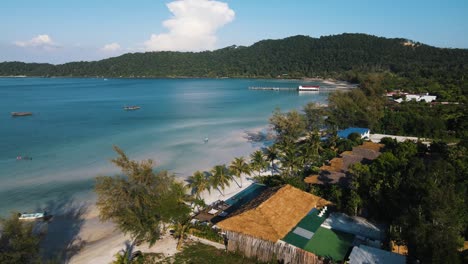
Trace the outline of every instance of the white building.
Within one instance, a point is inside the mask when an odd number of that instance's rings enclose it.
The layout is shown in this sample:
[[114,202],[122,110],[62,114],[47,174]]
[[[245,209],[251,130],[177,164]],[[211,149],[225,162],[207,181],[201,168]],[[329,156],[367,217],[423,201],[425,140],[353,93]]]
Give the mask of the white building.
[[[436,100],[437,98],[438,97],[434,95],[430,95],[427,93],[425,94],[420,95],[416,94],[407,94],[405,97],[405,101],[409,101],[414,100],[417,102],[424,101],[427,103],[429,103]],[[400,99],[396,99],[395,102],[399,103],[403,102],[404,99],[402,98],[398,98]]]

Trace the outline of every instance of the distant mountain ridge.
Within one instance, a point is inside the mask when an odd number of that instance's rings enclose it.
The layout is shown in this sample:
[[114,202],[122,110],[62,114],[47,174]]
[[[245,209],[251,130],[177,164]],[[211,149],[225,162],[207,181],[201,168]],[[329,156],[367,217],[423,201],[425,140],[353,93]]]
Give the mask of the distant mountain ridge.
[[427,70],[434,74],[439,71],[468,72],[468,49],[456,49],[438,48],[400,38],[385,38],[362,34],[346,34],[314,38],[300,35],[277,40],[262,40],[248,47],[240,46],[232,46],[212,51],[198,52],[159,52],[129,53],[116,57],[90,62],[73,62],[57,65],[42,63],[4,62],[0,63],[0,76],[9,76],[22,75],[31,76],[94,77],[99,76],[112,77],[238,77],[253,78],[262,77],[271,78],[280,77],[284,78],[307,77],[333,77],[348,71],[387,71],[399,74],[407,74],[416,71],[421,75]]

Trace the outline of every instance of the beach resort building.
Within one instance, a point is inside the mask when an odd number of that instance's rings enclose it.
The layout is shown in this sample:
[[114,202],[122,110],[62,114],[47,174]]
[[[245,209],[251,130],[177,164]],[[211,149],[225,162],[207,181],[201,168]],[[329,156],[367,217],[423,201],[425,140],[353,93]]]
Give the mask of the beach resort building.
[[227,245],[227,250],[240,252],[246,256],[256,258],[261,261],[268,261],[277,260],[283,263],[295,264],[304,263],[323,263],[329,260],[336,262],[344,262],[354,246],[367,246],[380,248],[385,235],[383,228],[367,221],[366,219],[358,217],[351,217],[341,213],[333,212],[333,205],[329,201],[288,185],[282,187],[270,188],[265,190],[258,196],[233,212],[223,220],[216,224],[223,232]]
[[353,147],[352,151],[346,151],[341,153],[339,157],[334,158],[328,162],[328,164],[321,166],[319,174],[310,175],[303,180],[309,184],[339,184],[346,185],[349,181],[347,173],[350,166],[356,163],[366,163],[371,161],[375,159],[380,156],[381,152],[380,152],[384,145],[372,142],[365,142],[359,146]]
[[366,128],[361,128],[351,127],[346,129],[338,131],[337,133],[338,137],[346,139],[352,134],[355,133],[359,134],[361,137],[361,139],[368,138],[369,138],[370,134],[370,129]]
[[[290,243],[297,235],[302,240],[309,241],[315,232],[309,230],[308,226],[301,227],[301,221],[310,222],[315,227],[315,231],[321,223],[321,218],[325,219],[325,215],[318,217],[318,209],[326,210],[326,206],[332,203],[319,197],[300,190],[289,185],[280,188],[273,188],[266,190],[260,195],[231,214],[231,216],[216,224],[224,233],[227,239],[227,249],[230,251],[239,251],[248,257],[254,257],[262,261],[269,261],[275,258],[286,263],[322,263],[318,256],[307,250]],[[294,233],[288,238],[290,232]]]
[[438,97],[434,95],[430,95],[427,93],[423,94],[407,94],[403,97],[405,98],[401,98],[394,100],[395,102],[400,103],[404,101],[411,101],[413,100],[417,102],[423,101],[427,103],[429,103],[436,100],[437,98]]

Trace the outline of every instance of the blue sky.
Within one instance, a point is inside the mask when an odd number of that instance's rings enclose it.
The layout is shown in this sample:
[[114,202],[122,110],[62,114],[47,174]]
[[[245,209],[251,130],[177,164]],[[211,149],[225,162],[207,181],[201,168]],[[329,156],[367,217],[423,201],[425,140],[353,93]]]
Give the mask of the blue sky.
[[439,47],[468,48],[468,0],[425,1],[417,0],[370,1],[358,0],[351,1],[345,0],[300,0],[296,1],[274,0],[176,0],[172,1],[146,0],[115,0],[111,1],[87,0],[2,0],[0,7],[0,61],[8,61],[45,62],[58,63],[81,60],[95,60],[118,55],[129,52],[138,52],[164,50],[198,51],[215,49],[231,45],[250,45],[262,39],[277,39],[299,34],[314,37],[351,32],[365,33],[385,37],[402,37]]

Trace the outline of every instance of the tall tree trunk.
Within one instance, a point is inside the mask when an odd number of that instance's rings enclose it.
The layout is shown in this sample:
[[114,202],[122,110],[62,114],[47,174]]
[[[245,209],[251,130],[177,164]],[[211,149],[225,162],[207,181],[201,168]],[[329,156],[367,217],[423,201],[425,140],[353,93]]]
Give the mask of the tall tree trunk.
[[[235,179],[234,177],[232,178],[233,180],[239,188],[243,187],[240,185],[239,184]],[[240,178],[240,177],[239,176],[239,178]]]

